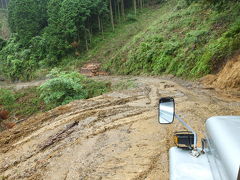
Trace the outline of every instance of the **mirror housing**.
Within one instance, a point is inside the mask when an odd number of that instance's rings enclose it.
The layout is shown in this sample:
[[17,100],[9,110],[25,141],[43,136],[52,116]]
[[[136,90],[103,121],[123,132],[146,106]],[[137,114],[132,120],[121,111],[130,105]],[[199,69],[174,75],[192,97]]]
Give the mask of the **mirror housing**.
[[158,120],[160,124],[170,124],[174,121],[175,111],[175,102],[173,98],[171,97],[164,97],[166,98],[162,98],[159,100],[158,113]]

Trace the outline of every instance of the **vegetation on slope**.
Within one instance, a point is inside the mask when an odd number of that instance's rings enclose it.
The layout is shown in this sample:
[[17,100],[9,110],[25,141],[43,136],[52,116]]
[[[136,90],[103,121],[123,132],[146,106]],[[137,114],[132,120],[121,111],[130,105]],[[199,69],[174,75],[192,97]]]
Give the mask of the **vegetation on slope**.
[[[49,79],[39,87],[30,87],[18,90],[11,90],[8,88],[0,88],[0,131],[6,128],[5,122],[10,123],[11,126],[26,119],[32,115],[40,112],[44,112],[52,109],[61,105],[67,104],[75,100],[83,99],[87,99],[98,96],[111,91],[120,90],[124,90],[136,87],[135,82],[131,80],[125,79],[112,84],[110,82],[95,80],[86,77],[76,72],[68,73],[55,68],[51,72],[48,76]],[[9,118],[4,122],[1,116],[3,111],[7,113],[6,117]]]
[[184,1],[170,1],[160,9],[162,13],[159,18],[152,23],[146,30],[141,32],[135,36],[132,40],[119,50],[111,60],[105,62],[105,69],[114,73],[125,74],[147,74],[156,75],[164,73],[170,73],[178,76],[193,77],[200,77],[204,75],[217,70],[224,63],[224,59],[232,55],[235,51],[239,49],[240,41],[240,2],[225,2],[224,6],[214,5],[207,3],[195,2],[188,6],[188,4]]
[[57,107],[57,106],[66,104],[75,100],[82,99],[86,99],[101,95],[106,92],[110,91],[110,85],[108,82],[96,81],[85,77],[76,72],[66,73],[68,72],[61,72],[57,69],[53,69],[48,77],[51,78],[39,87],[33,87],[16,91],[8,90],[10,89],[0,88],[0,110],[4,109],[10,112],[10,119],[17,120],[25,118],[38,112],[42,112]]

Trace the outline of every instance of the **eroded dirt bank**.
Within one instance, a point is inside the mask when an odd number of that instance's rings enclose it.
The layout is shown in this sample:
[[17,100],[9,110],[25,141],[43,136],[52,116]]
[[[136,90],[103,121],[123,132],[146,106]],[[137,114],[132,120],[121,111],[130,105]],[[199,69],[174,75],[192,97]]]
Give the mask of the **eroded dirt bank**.
[[[172,137],[174,130],[183,128],[176,120],[173,125],[165,126],[159,125],[157,121],[157,110],[158,98],[166,96],[174,96],[177,108],[177,113],[183,117],[199,134],[201,139],[204,132],[204,123],[207,118],[217,115],[240,115],[240,103],[239,98],[222,96],[214,91],[201,88],[196,84],[153,78],[139,77],[137,78],[130,78],[138,84],[136,88],[119,92],[114,92],[91,99],[76,101],[43,114],[37,115],[18,125],[14,129],[0,133],[0,177],[8,179],[52,179],[60,180],[87,179],[91,180],[106,179],[140,179],[163,180],[168,179],[168,150],[170,146],[173,146]],[[116,77],[102,77],[106,80],[117,81],[122,78]]]

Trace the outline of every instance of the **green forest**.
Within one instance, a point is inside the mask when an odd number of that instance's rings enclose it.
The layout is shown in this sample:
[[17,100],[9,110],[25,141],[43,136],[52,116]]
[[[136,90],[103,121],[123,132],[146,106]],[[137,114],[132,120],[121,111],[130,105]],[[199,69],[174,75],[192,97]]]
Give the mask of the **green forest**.
[[[114,31],[116,25],[126,21],[135,21],[138,9],[142,9],[146,6],[157,3],[159,1],[151,0],[147,1],[139,0],[128,1],[120,0],[112,0],[108,1],[104,0],[72,0],[68,1],[60,0],[44,0],[38,1],[32,0],[25,0],[21,1],[15,0],[11,0],[9,4],[8,21],[10,29],[12,34],[10,39],[6,43],[2,40],[0,61],[1,65],[0,71],[9,79],[13,81],[22,80],[30,80],[34,78],[36,69],[54,67],[58,65],[67,57],[77,57],[89,50],[95,42],[94,36],[97,35],[102,34],[98,40],[104,39],[104,32]],[[132,9],[130,13],[128,11]]]
[[[29,116],[35,112],[47,110],[60,105],[68,103],[76,99],[84,99],[96,96],[111,90],[109,83],[92,80],[79,74],[80,68],[88,62],[100,62],[102,70],[114,75],[157,75],[170,74],[189,79],[196,79],[211,73],[216,73],[223,67],[227,60],[239,50],[240,46],[240,3],[236,0],[10,0],[7,9],[0,9],[0,78],[10,82],[19,82],[50,78],[40,88],[34,88],[19,92],[5,89],[1,89],[0,102],[6,109]],[[25,103],[25,109],[21,108],[22,103]]]
[[[139,31],[121,44],[117,44],[117,51],[109,57],[105,57],[96,60],[103,63],[103,68],[111,73],[126,74],[146,74],[159,75],[165,73],[170,73],[178,76],[195,77],[200,77],[213,71],[223,59],[232,54],[239,46],[239,18],[240,6],[238,1],[221,1],[207,0],[203,1],[189,0],[174,1],[152,0],[66,0],[43,0],[39,1],[27,0],[11,0],[9,4],[8,21],[11,32],[11,37],[7,41],[0,39],[0,73],[6,78],[13,81],[34,79],[45,73],[40,71],[47,71],[54,67],[70,67],[73,63],[75,68],[79,68],[83,62],[93,60],[85,55],[89,56],[89,50],[93,55],[96,46],[108,46],[114,38],[126,32],[117,32],[123,27],[127,32],[129,24],[134,24],[135,28],[145,28],[145,30]],[[142,14],[148,16],[150,12],[159,17],[153,20],[149,17],[148,21],[152,21],[148,28],[144,27],[141,23],[142,19]],[[103,40],[108,42],[104,44],[101,44]]]

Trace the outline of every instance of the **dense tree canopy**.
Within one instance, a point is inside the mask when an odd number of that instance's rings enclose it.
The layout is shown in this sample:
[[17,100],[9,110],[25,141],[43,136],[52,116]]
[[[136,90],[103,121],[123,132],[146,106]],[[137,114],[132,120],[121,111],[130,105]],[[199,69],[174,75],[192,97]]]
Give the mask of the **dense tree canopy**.
[[[43,54],[45,54],[45,58],[48,58],[48,61],[53,61],[49,64],[55,64],[57,59],[59,59],[66,54],[70,52],[74,52],[78,55],[80,51],[88,50],[91,43],[91,37],[96,33],[104,31],[105,27],[111,24],[113,31],[115,26],[121,19],[125,19],[125,9],[134,9],[134,12],[137,13],[137,8],[143,8],[143,6],[153,2],[157,2],[160,0],[20,0],[11,0],[9,7],[9,22],[12,33],[16,33],[19,40],[24,46],[33,47],[37,51],[42,50],[45,52],[38,52],[42,54],[38,56],[44,59]],[[38,46],[41,41],[41,47]]]
[[[24,79],[28,79],[32,77],[31,75],[34,70],[35,69],[41,66],[45,67],[54,66],[59,63],[63,57],[72,54],[77,56],[91,47],[92,37],[98,33],[103,34],[104,31],[114,30],[116,25],[126,20],[127,11],[131,11],[135,16],[139,9],[143,8],[144,6],[163,1],[161,0],[11,0],[9,3],[9,13],[8,20],[12,35],[11,39],[6,43],[2,43],[1,47],[0,62],[1,66],[0,71],[13,80]],[[4,49],[2,45],[6,45]]]
[[22,1],[16,0],[11,0],[9,4],[9,25],[12,32],[13,33],[17,33],[21,41],[25,44],[27,44],[31,38],[37,35],[41,32],[43,28],[47,26],[47,11],[46,7],[47,7],[48,0],[20,0]]

